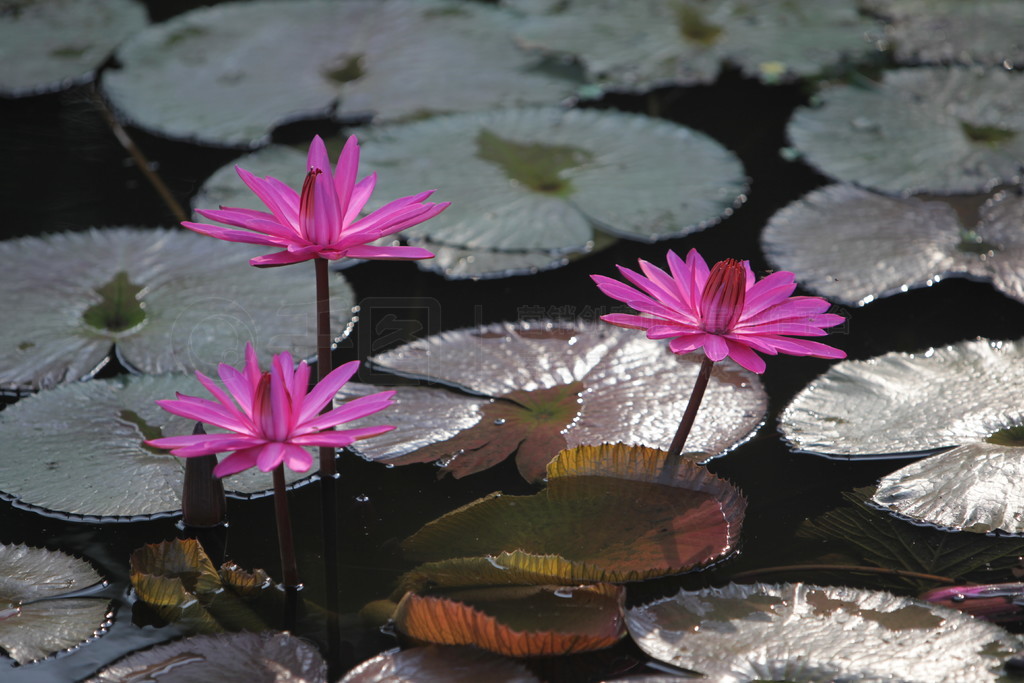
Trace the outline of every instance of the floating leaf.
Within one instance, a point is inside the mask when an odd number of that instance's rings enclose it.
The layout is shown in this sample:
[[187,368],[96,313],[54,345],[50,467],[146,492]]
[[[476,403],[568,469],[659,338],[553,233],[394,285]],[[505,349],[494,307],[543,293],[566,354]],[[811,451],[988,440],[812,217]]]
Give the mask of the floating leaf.
[[484,680],[506,683],[539,683],[539,679],[534,676],[520,663],[474,648],[429,645],[399,651],[394,650],[383,653],[356,666],[342,679],[341,683],[396,683],[400,681],[416,681],[420,683],[477,683]]
[[534,108],[449,116],[381,129],[368,129],[362,159],[367,171],[380,171],[378,186],[380,197],[409,195],[410,183],[428,178],[445,192],[443,198],[453,203],[438,222],[409,229],[407,235],[458,248],[509,251],[587,252],[596,228],[626,238],[649,241],[685,235],[717,223],[744,199],[745,179],[740,161],[715,141],[689,128],[644,116],[611,111]]
[[120,113],[135,124],[162,135],[216,145],[253,148],[267,143],[273,127],[299,119],[329,116],[348,118],[375,113],[382,119],[408,119],[446,112],[485,110],[503,106],[557,103],[572,93],[579,82],[565,67],[560,75],[540,58],[520,51],[508,37],[513,16],[483,4],[434,0],[354,0],[347,2],[239,2],[192,10],[137,34],[117,52],[121,68],[107,71],[102,82],[107,95]]
[[968,4],[957,0],[868,0],[862,3],[871,11],[886,18],[886,41],[891,43],[896,60],[900,63],[926,63],[941,64],[956,63],[1011,67],[1024,63],[1024,45],[1020,40],[1020,28],[1024,23],[1024,6],[1015,0],[974,0]]
[[973,69],[933,67],[887,71],[880,83],[869,86],[835,85],[819,92],[820,107],[797,109],[787,128],[789,138],[809,163],[831,177],[892,194],[930,193],[951,194],[987,191],[1002,183],[1020,183],[1020,160],[1024,155],[1024,114],[1017,105],[1024,97],[1024,76],[1001,68],[979,71]]
[[608,584],[591,586],[567,587],[522,586],[479,588],[451,592],[444,595],[421,596],[408,592],[400,602],[395,617],[395,624],[402,633],[420,641],[453,645],[471,645],[500,654],[517,657],[561,655],[602,649],[614,645],[625,634],[622,619],[623,588]]
[[796,272],[802,284],[820,294],[851,305],[863,305],[880,298],[956,276],[990,281],[1007,295],[1024,302],[1024,238],[1019,227],[1024,218],[1024,201],[1019,194],[1004,191],[994,194],[980,207],[978,223],[971,229],[962,226],[955,207],[947,201],[889,197],[839,183],[818,189],[777,212],[770,220],[761,238],[765,253],[776,266]]
[[193,633],[209,634],[242,629],[255,632],[267,628],[267,624],[248,604],[273,584],[270,578],[261,568],[249,574],[232,565],[226,565],[218,572],[196,539],[174,540],[145,546],[132,553],[130,579],[138,597],[166,621],[182,625]]
[[[0,460],[0,484],[3,496],[14,500],[17,505],[46,514],[83,521],[127,521],[178,514],[184,480],[184,459],[144,445],[144,439],[191,434],[194,422],[167,414],[154,401],[174,396],[176,392],[197,396],[205,395],[205,389],[190,375],[164,375],[160,376],[134,376],[69,384],[25,398],[0,412],[0,441],[3,445],[3,456]],[[224,479],[229,495],[247,497],[272,491],[271,475],[253,468]],[[309,476],[285,470],[290,484]]]
[[154,675],[163,683],[194,683],[198,681],[247,681],[263,683],[327,683],[326,664],[316,648],[302,639],[286,633],[274,632],[207,635],[187,638],[133,653],[102,669],[85,683],[119,683],[132,680],[144,680]]
[[[856,3],[845,0],[731,0],[722,2],[635,0],[627,5],[610,0],[568,0],[543,7],[539,15],[529,16],[515,34],[521,45],[574,58],[583,63],[589,79],[599,83],[607,90],[641,92],[665,85],[690,85],[715,81],[725,62],[738,66],[744,74],[770,84],[816,74],[845,60],[863,58],[873,49],[863,36],[878,25],[860,15]],[[530,2],[506,0],[505,4],[536,14]]]
[[0,75],[0,95],[7,97],[29,96],[64,89],[76,84],[88,82],[118,44],[144,27],[148,21],[145,7],[133,0],[14,0],[0,5],[0,62],[7,66]]
[[[0,241],[0,261],[6,264],[0,277],[5,296],[0,308],[0,391],[17,392],[45,388],[91,376],[108,361],[113,346],[123,364],[148,374],[199,369],[213,375],[219,362],[241,361],[245,343],[251,340],[263,363],[269,363],[271,355],[286,350],[301,358],[315,354],[315,285],[312,273],[300,268],[257,269],[248,265],[248,259],[266,250],[222,242],[181,230],[113,228]],[[332,284],[332,324],[339,337],[348,332],[354,295],[340,274]]]
[[562,452],[547,468],[548,484],[542,492],[528,496],[490,495],[432,521],[402,543],[403,550],[410,558],[428,562],[406,577],[406,586],[418,584],[455,585],[518,583],[627,582],[682,572],[720,560],[734,551],[747,503],[735,487],[688,460],[679,460],[674,471],[663,472],[666,452],[647,448],[605,445],[597,447],[583,446]]
[[820,587],[802,584],[780,585],[734,585],[686,592],[626,611],[630,634],[647,654],[676,666],[697,671],[715,680],[732,681],[782,680],[795,682],[833,680],[974,681],[1000,681],[1004,662],[1023,646],[1020,637],[956,611],[888,593],[840,587]]
[[[520,472],[530,481],[544,477],[544,467],[562,448],[608,441],[667,448],[680,419],[685,396],[680,388],[692,386],[699,368],[700,355],[676,356],[663,343],[646,339],[642,334],[601,323],[508,322],[437,334],[371,358],[378,370],[438,382],[472,394],[458,393],[438,387],[397,387],[396,403],[401,407],[390,414],[396,430],[351,447],[364,458],[398,464],[435,460],[458,477],[494,466],[501,455],[515,452]],[[688,445],[705,461],[732,448],[750,437],[760,424],[766,408],[766,396],[756,376],[730,363],[716,365]],[[339,400],[380,389],[350,382],[339,395]]]
[[19,664],[25,664],[77,646],[106,632],[110,624],[110,600],[90,597],[61,597],[102,583],[103,579],[87,561],[56,551],[19,545],[0,545],[0,648]]

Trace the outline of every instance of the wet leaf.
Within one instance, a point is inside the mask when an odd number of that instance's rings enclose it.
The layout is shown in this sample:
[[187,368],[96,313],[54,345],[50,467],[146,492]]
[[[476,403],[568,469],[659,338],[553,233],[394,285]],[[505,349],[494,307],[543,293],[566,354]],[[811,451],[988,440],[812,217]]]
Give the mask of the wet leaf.
[[110,624],[111,606],[108,599],[78,596],[63,598],[65,594],[77,593],[92,586],[104,585],[103,579],[87,561],[56,551],[19,545],[0,545],[0,648],[19,664],[25,664],[78,646],[105,633]]
[[606,445],[597,447],[583,446],[564,451],[548,467],[548,487],[531,496],[490,495],[432,521],[401,544],[408,557],[426,562],[405,578],[404,586],[535,583],[626,582],[682,572],[720,560],[734,551],[747,503],[735,487],[688,460],[679,459],[674,470],[664,471],[665,452],[647,448]]
[[1024,96],[1024,76],[1001,68],[980,71],[957,66],[888,70],[880,83],[869,85],[837,85],[823,89],[817,96],[821,106],[797,109],[787,128],[788,137],[809,163],[833,179],[854,183],[891,194],[931,193],[950,194],[988,191],[1000,184],[1017,184],[1020,180],[1020,159],[1024,153],[1024,115],[1016,105]]
[[326,664],[315,647],[302,639],[287,633],[264,632],[209,635],[192,637],[157,646],[130,654],[101,670],[85,683],[115,683],[158,676],[160,683],[194,683],[198,681],[247,681],[254,683],[327,683]]
[[[215,376],[217,363],[241,361],[245,343],[251,341],[265,364],[273,354],[286,350],[301,358],[315,354],[315,285],[312,272],[299,267],[259,269],[248,266],[248,260],[266,250],[222,242],[181,230],[109,228],[0,241],[0,259],[7,265],[0,274],[0,284],[6,294],[0,308],[0,391],[24,392],[89,377],[110,360],[112,346],[123,364],[144,373],[201,370]],[[339,274],[332,283],[332,325],[339,339],[349,330],[354,294]]]
[[0,77],[0,95],[7,97],[22,97],[60,90],[92,80],[96,71],[107,59],[118,44],[144,27],[148,21],[145,6],[132,0],[13,0],[0,5],[0,63],[7,65]]
[[364,118],[371,113],[388,120],[418,118],[439,113],[488,110],[504,106],[556,104],[573,93],[579,82],[572,68],[554,68],[543,59],[519,50],[508,37],[513,16],[484,4],[432,0],[355,0],[348,2],[239,2],[192,10],[135,35],[116,54],[123,67],[105,72],[103,89],[120,113],[134,124],[165,136],[221,146],[254,148],[268,143],[273,127],[296,120],[329,116],[340,119]]
[[665,85],[689,85],[714,82],[726,62],[738,66],[745,75],[769,84],[814,75],[844,60],[854,61],[866,57],[872,48],[863,36],[878,25],[859,15],[856,3],[843,0],[816,2],[805,0],[731,0],[723,2],[636,0],[626,5],[609,0],[572,0],[547,4],[538,9],[530,0],[506,0],[504,4],[527,12],[527,18],[516,31],[517,40],[526,47],[575,58],[583,64],[589,79],[612,91],[644,92]]
[[[460,477],[493,466],[505,454],[514,452],[520,470],[530,481],[543,477],[543,468],[561,448],[609,441],[666,448],[677,427],[686,398],[680,387],[693,386],[701,356],[675,356],[663,343],[646,339],[642,334],[601,323],[529,322],[507,323],[441,333],[375,356],[370,361],[380,370],[407,377],[420,378],[452,387],[397,387],[397,408],[389,418],[397,429],[351,448],[366,459],[398,464],[436,460],[444,470]],[[688,445],[703,462],[744,442],[758,428],[766,407],[766,397],[756,376],[731,364],[717,364]],[[377,391],[379,387],[349,383],[338,396],[339,400]]]
[[[2,495],[21,507],[54,516],[79,520],[125,522],[179,514],[184,478],[185,460],[142,444],[148,438],[191,434],[195,423],[169,414],[154,403],[175,395],[175,391],[194,396],[208,395],[193,375],[133,376],[68,384],[24,398],[0,412],[0,443],[4,443],[0,471]],[[263,495],[273,490],[272,475],[253,468],[223,480],[229,496],[243,497]],[[308,479],[315,468],[305,475],[285,470],[289,484]]]
[[400,681],[416,681],[420,683],[477,683],[484,680],[506,683],[540,683],[523,664],[474,648],[431,645],[398,651],[394,650],[383,653],[356,666],[342,679],[342,683],[396,683]]
[[404,634],[419,641],[456,645],[471,645],[500,654],[516,657],[560,655],[602,649],[613,645],[625,634],[622,619],[623,588],[608,584],[568,587],[521,586],[481,588],[449,592],[444,595],[419,596],[413,593],[407,593],[399,604],[395,617],[396,627]]
[[697,671],[716,680],[743,681],[776,680],[792,681],[853,680],[878,680],[971,682],[1001,680],[1004,661],[1022,647],[1021,639],[992,624],[982,622],[956,611],[888,593],[840,587],[820,587],[803,584],[779,585],[734,585],[686,592],[627,611],[627,623],[631,636],[647,654],[676,666]]

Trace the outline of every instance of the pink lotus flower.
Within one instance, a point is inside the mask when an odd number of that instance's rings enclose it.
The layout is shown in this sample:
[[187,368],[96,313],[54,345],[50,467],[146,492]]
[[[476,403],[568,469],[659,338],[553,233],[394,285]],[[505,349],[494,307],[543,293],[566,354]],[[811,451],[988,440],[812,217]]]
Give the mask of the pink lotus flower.
[[390,431],[395,427],[385,425],[335,431],[334,426],[376,413],[390,405],[394,391],[381,392],[357,398],[338,408],[319,414],[358,369],[359,361],[349,362],[332,371],[307,394],[310,370],[304,361],[294,368],[291,355],[286,352],[274,356],[270,372],[261,372],[252,345],[247,343],[244,371],[222,363],[217,369],[227,391],[201,372],[196,373],[198,379],[216,400],[211,400],[178,394],[177,399],[156,401],[165,410],[176,415],[221,427],[230,433],[166,437],[146,441],[147,445],[171,450],[172,455],[191,457],[227,452],[232,453],[215,467],[214,476],[224,477],[252,467],[268,472],[282,464],[297,472],[305,472],[312,466],[312,458],[303,446],[344,447],[358,440]]
[[278,266],[318,258],[336,260],[345,257],[360,259],[430,259],[435,255],[426,249],[400,246],[373,246],[369,243],[430,219],[448,207],[449,203],[425,203],[433,190],[397,199],[358,220],[359,215],[372,194],[376,181],[376,173],[356,182],[359,159],[359,147],[355,135],[347,139],[333,175],[324,141],[315,135],[308,152],[307,174],[300,194],[274,177],[260,178],[236,166],[239,176],[267,206],[269,212],[230,207],[217,210],[197,210],[203,217],[241,229],[228,228],[204,223],[182,222],[183,226],[197,232],[224,240],[266,245],[285,250],[251,259],[253,266]]
[[790,296],[796,287],[793,272],[777,271],[757,282],[748,262],[729,259],[717,263],[711,270],[696,250],[691,250],[685,262],[671,250],[667,255],[670,274],[643,260],[639,261],[643,275],[618,265],[621,273],[634,287],[602,275],[591,275],[601,291],[639,311],[641,315],[615,313],[603,316],[603,320],[619,326],[646,330],[649,339],[671,339],[670,350],[682,354],[702,348],[708,359],[718,361],[728,356],[752,372],[762,373],[766,366],[758,352],[771,355],[779,353],[827,358],[845,358],[845,352],[820,343],[791,336],[824,336],[824,329],[845,322],[843,316],[826,313],[829,303],[818,297]]

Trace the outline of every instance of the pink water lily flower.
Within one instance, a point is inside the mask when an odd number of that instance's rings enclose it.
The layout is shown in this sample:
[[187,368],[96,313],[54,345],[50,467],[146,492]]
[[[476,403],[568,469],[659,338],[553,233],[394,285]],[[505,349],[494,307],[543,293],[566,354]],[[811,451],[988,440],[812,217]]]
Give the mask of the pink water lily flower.
[[183,226],[200,233],[228,241],[242,242],[278,247],[282,251],[250,259],[253,266],[278,266],[318,258],[334,260],[346,257],[357,259],[425,259],[435,256],[426,249],[403,246],[374,246],[369,243],[430,219],[442,212],[450,204],[424,202],[435,190],[428,191],[394,200],[364,217],[358,218],[375,188],[376,173],[356,182],[359,160],[359,146],[355,135],[348,138],[333,174],[324,141],[315,135],[308,152],[306,178],[299,193],[274,177],[260,178],[237,166],[237,172],[246,185],[261,199],[270,212],[226,207],[216,210],[196,210],[205,218],[234,227],[230,228],[204,223],[182,222]]
[[214,469],[214,476],[223,477],[254,467],[267,473],[282,464],[297,472],[305,472],[312,466],[312,458],[304,446],[344,447],[358,440],[390,431],[395,427],[386,425],[336,430],[335,426],[379,412],[391,404],[394,391],[381,392],[353,399],[344,405],[321,414],[322,410],[358,369],[359,361],[353,361],[336,368],[307,393],[310,369],[304,361],[295,368],[290,354],[286,352],[274,356],[270,371],[261,373],[253,346],[246,346],[246,362],[243,371],[222,363],[217,370],[225,388],[200,372],[195,375],[216,400],[212,400],[179,394],[176,399],[156,401],[163,409],[175,415],[221,427],[229,433],[165,437],[146,441],[147,445],[170,450],[173,455],[188,457],[230,452]]
[[645,330],[650,339],[671,339],[670,348],[675,353],[685,353],[702,348],[708,359],[718,361],[728,356],[751,372],[762,373],[767,365],[758,353],[773,355],[779,353],[827,358],[845,358],[845,352],[822,343],[793,337],[826,335],[824,329],[845,322],[844,317],[826,312],[830,303],[818,297],[791,296],[796,287],[793,272],[777,271],[758,281],[748,263],[729,259],[719,262],[711,270],[696,250],[691,250],[684,261],[670,249],[667,254],[669,273],[643,260],[638,261],[643,275],[622,266],[617,268],[634,287],[605,276],[591,275],[601,291],[637,310],[641,315],[617,313],[602,316],[603,320],[619,326]]

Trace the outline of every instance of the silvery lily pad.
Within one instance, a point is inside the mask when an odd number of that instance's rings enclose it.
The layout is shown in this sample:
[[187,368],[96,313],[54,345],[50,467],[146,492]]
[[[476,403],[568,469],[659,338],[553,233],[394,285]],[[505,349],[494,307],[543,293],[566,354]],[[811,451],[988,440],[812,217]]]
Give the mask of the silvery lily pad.
[[1020,27],[1024,25],[1024,5],[1014,0],[975,0],[967,3],[957,0],[867,0],[862,3],[871,11],[886,18],[886,41],[891,43],[896,60],[901,63],[957,63],[1012,67],[1024,64],[1024,45],[1021,41]]
[[593,246],[595,228],[624,238],[651,241],[688,234],[718,222],[743,200],[746,185],[742,165],[735,156],[709,137],[677,124],[638,115],[611,111],[535,108],[449,116],[414,123],[367,130],[362,162],[366,171],[379,171],[378,196],[403,196],[425,181],[445,189],[443,198],[453,203],[439,219],[407,230],[406,235],[453,247],[507,251],[582,252]]
[[105,633],[110,624],[111,613],[109,599],[90,597],[60,597],[103,583],[103,579],[87,561],[56,551],[19,545],[0,545],[0,648],[19,664],[25,664],[77,646]]
[[60,90],[92,79],[97,68],[104,62],[119,43],[144,27],[148,22],[145,6],[132,0],[14,0],[0,4],[0,62],[6,66],[0,74],[0,96],[19,97]]
[[429,645],[430,646],[388,651],[363,662],[348,672],[340,683],[396,683],[400,681],[417,681],[421,683],[477,683],[483,680],[500,681],[504,683],[539,683],[539,679],[532,675],[522,663],[470,647]]
[[[441,333],[375,356],[370,360],[378,370],[449,385],[453,390],[440,387],[396,387],[398,408],[389,414],[396,430],[350,447],[366,459],[397,464],[438,461],[445,470],[459,477],[491,467],[515,452],[519,470],[528,481],[542,478],[548,462],[564,447],[611,442],[666,448],[674,434],[700,364],[700,355],[676,356],[663,343],[649,340],[642,334],[601,323],[556,323],[542,321],[498,324]],[[687,446],[701,462],[724,453],[751,437],[763,419],[767,397],[756,376],[730,363],[717,364]],[[348,383],[337,398],[341,399],[376,391],[381,387]]]
[[987,191],[1000,184],[1020,182],[1024,147],[1024,113],[1017,104],[1024,99],[1024,75],[1000,69],[977,70],[960,67],[931,67],[886,71],[881,83],[866,85],[837,85],[823,89],[817,96],[818,106],[796,110],[787,128],[789,138],[808,163],[833,178],[893,194],[931,193],[951,194]]
[[252,683],[327,683],[326,664],[316,647],[301,638],[282,632],[268,632],[258,633],[237,633],[197,636],[176,641],[133,653],[109,665],[87,680],[86,683],[120,683],[133,680],[145,680],[154,676],[162,683],[194,683],[198,681],[248,681]]
[[[878,25],[859,14],[856,3],[849,0],[729,0],[721,2],[638,0],[625,4],[611,0],[570,0],[548,4],[515,31],[517,38],[524,46],[576,58],[585,66],[588,77],[608,90],[642,91],[665,85],[688,85],[714,82],[725,62],[737,65],[745,75],[771,83],[815,74],[842,61],[861,59],[874,49],[864,36]],[[533,1],[506,0],[505,4],[536,13]]]
[[[246,341],[252,342],[263,363],[269,363],[271,355],[286,350],[301,358],[315,354],[315,285],[312,267],[252,268],[247,261],[262,251],[245,245],[227,243],[180,230],[111,228],[22,238],[0,242],[0,285],[5,293],[0,308],[0,391],[23,392],[89,377],[108,361],[113,347],[122,363],[143,373],[160,373],[199,369],[211,375],[219,362],[241,363]],[[339,274],[331,284],[332,325],[338,337],[345,335],[351,322],[354,294]]]
[[626,611],[630,634],[647,654],[674,665],[699,672],[717,681],[885,681],[969,683],[1002,680],[1004,662],[1019,650],[1024,641],[1000,628],[954,610],[887,593],[842,587],[820,587],[803,584],[749,585],[731,584],[723,587],[686,592]]
[[[22,399],[0,413],[0,493],[20,507],[76,521],[127,521],[179,514],[184,476],[184,459],[143,445],[144,439],[191,434],[194,422],[169,414],[154,403],[157,399],[173,398],[176,392],[202,397],[208,393],[192,375],[129,376],[69,384]],[[248,497],[273,491],[271,474],[252,469],[224,479],[229,495]],[[307,476],[285,469],[289,483]]]
[[266,143],[274,126],[300,119],[318,117],[350,118],[374,113],[383,119],[406,119],[444,112],[485,110],[498,107],[557,103],[573,93],[579,81],[551,73],[542,59],[519,50],[509,36],[511,15],[483,4],[434,0],[354,0],[346,2],[303,1],[299,2],[240,2],[196,9],[137,34],[117,52],[122,68],[105,72],[102,87],[117,110],[132,123],[162,135],[215,145],[252,148]]

